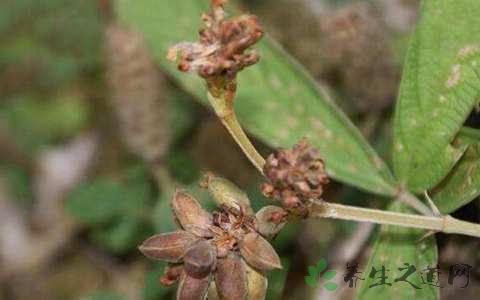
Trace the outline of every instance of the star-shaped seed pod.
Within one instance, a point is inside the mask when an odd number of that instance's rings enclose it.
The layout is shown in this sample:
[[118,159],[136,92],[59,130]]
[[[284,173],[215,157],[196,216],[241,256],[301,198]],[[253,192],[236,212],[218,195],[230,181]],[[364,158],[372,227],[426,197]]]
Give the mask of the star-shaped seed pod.
[[260,27],[255,16],[249,15],[244,15],[227,19],[225,17],[224,5],[226,4],[227,0],[211,0],[211,11],[207,14],[202,14],[202,19],[205,25],[199,32],[200,37],[198,42],[182,42],[170,48],[168,52],[167,58],[172,61],[177,61],[179,70],[186,72],[196,72],[202,77],[207,79],[212,79],[216,77],[222,77],[233,80],[238,72],[244,68],[256,63],[259,59],[258,54],[254,51],[247,52],[247,49],[254,44],[263,36],[263,32]]
[[194,197],[183,191],[176,191],[172,201],[172,207],[176,220],[180,227],[177,231],[155,235],[145,240],[139,248],[141,252],[150,258],[169,262],[170,264],[160,282],[165,285],[170,285],[179,280],[177,299],[181,300],[192,299],[204,299],[207,293],[215,292],[218,299],[263,299],[266,291],[267,281],[265,272],[274,269],[281,268],[280,260],[276,252],[266,239],[257,230],[257,220],[253,214],[245,214],[240,206],[230,206],[226,204],[222,204],[219,210],[212,213],[205,211]]
[[267,182],[263,184],[261,188],[264,195],[281,201],[283,207],[290,212],[301,217],[306,217],[308,214],[308,209],[312,199],[320,199],[324,190],[324,186],[329,182],[325,169],[324,162],[317,149],[313,148],[305,138],[290,149],[279,149],[268,157],[264,166],[264,172]]

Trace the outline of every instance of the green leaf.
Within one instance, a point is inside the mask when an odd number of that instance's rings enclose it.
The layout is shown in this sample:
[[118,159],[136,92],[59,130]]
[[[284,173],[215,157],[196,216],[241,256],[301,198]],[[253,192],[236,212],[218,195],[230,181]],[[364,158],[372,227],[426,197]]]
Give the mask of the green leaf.
[[432,188],[444,178],[461,156],[465,149],[454,147],[451,143],[469,114],[478,101],[480,86],[480,53],[478,39],[480,32],[480,3],[475,0],[439,0],[435,1],[423,1],[421,19],[413,36],[407,55],[395,116],[394,167],[397,178],[413,192],[419,192]]
[[318,277],[319,273],[317,269],[313,266],[308,266],[308,270],[309,274],[313,277]]
[[329,291],[333,291],[337,289],[338,287],[338,285],[336,283],[332,282],[328,282],[324,284],[324,287]]
[[317,264],[317,268],[318,272],[322,272],[326,269],[327,265],[327,263],[325,259],[323,257]]
[[316,286],[318,282],[317,283],[317,278],[315,277],[309,276],[305,276],[305,283],[306,281],[307,285],[312,286]]
[[[314,83],[310,76],[267,36],[257,47],[262,57],[260,64],[242,71],[238,79],[238,94],[235,104],[240,120],[253,135],[272,146],[291,146],[304,136],[308,137],[314,146],[318,147],[327,162],[327,168],[331,176],[346,183],[383,195],[393,195],[395,191],[392,177],[387,167],[348,119],[330,99],[322,89]],[[200,0],[183,1],[151,0],[138,1],[132,0],[116,0],[115,7],[120,21],[143,33],[149,42],[155,57],[160,64],[182,87],[206,104],[206,90],[202,81],[197,76],[180,73],[165,57],[169,47],[184,40],[196,40],[201,23],[199,16],[208,9],[208,1]]]
[[480,195],[480,134],[478,130],[463,128],[455,142],[457,144],[468,145],[468,149],[458,163],[449,174],[435,189],[435,193],[433,199],[439,209],[443,213],[448,214],[471,201]]
[[[382,226],[379,234],[375,240],[372,253],[368,265],[359,276],[365,279],[359,288],[357,299],[361,300],[366,299],[415,299],[432,300],[439,298],[438,288],[429,285],[421,284],[421,280],[420,273],[429,266],[435,266],[437,263],[437,249],[434,235],[424,238],[426,231],[395,226]],[[400,277],[404,274],[406,270],[401,271],[397,268],[405,268],[404,263],[408,263],[416,267],[417,271],[406,279],[422,289],[416,289],[405,282],[394,282],[395,279]],[[376,274],[374,279],[369,277],[371,271],[373,266],[377,270],[381,270],[383,265],[388,270],[385,275],[389,277],[385,280],[393,286],[383,285],[368,287],[378,282],[381,272]],[[399,202],[395,202],[387,210],[412,213],[412,211]]]
[[90,224],[96,224],[106,222],[119,213],[121,207],[119,205],[122,201],[123,196],[124,196],[122,188],[117,183],[104,179],[99,179],[99,180],[83,185],[69,195],[68,200],[66,203],[66,208],[69,213],[78,220]]
[[330,280],[334,278],[336,276],[337,272],[333,270],[329,270],[327,271],[323,274],[322,278],[326,280]]

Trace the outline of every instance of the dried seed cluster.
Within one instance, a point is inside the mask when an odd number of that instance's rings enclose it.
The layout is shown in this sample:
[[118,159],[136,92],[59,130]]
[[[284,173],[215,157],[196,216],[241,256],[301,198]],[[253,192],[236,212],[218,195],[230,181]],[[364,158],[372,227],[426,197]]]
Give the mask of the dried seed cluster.
[[293,213],[301,216],[306,217],[308,213],[308,206],[312,199],[320,199],[325,186],[329,181],[324,168],[324,163],[318,151],[310,145],[306,139],[302,139],[298,144],[294,145],[292,149],[279,149],[267,158],[264,168],[264,173],[268,182],[262,185],[262,191],[265,196],[277,199],[281,201],[284,208]]
[[170,143],[171,138],[169,117],[170,113],[167,89],[148,50],[148,46],[142,35],[131,30],[112,23],[107,29],[106,36],[107,75],[111,94],[109,100],[112,108],[119,122],[122,137],[131,151],[141,157],[148,162],[158,161],[164,156]]
[[257,231],[257,220],[254,214],[247,214],[237,206],[222,205],[219,211],[210,214],[201,207],[197,200],[187,193],[180,191],[175,194],[172,203],[172,208],[181,229],[174,232],[159,234],[149,238],[140,246],[140,250],[147,256],[153,259],[163,260],[171,263],[160,282],[165,285],[170,285],[179,280],[177,299],[203,299],[207,293],[216,293],[222,299],[262,299],[266,292],[267,280],[264,272],[281,267],[279,258],[272,246]]
[[247,15],[226,19],[225,16],[224,6],[227,0],[211,0],[211,12],[202,16],[205,27],[199,31],[200,38],[198,42],[182,42],[170,48],[167,57],[172,61],[178,60],[178,69],[185,72],[196,72],[201,76],[207,79],[211,79],[220,76],[234,79],[237,73],[245,67],[255,64],[259,58],[258,54],[254,51],[246,52],[247,49],[254,44],[262,37],[263,33],[259,25],[255,16]]

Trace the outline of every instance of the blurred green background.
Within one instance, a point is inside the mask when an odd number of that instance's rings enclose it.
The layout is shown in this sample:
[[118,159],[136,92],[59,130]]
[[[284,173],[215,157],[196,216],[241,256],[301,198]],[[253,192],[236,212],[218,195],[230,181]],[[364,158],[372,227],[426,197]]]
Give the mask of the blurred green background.
[[[207,206],[212,207],[211,198],[197,185],[204,171],[212,171],[231,180],[246,190],[256,209],[269,202],[259,191],[260,177],[209,110],[176,84],[154,61],[141,34],[131,31],[116,21],[112,0],[2,0],[0,4],[0,300],[17,299],[128,299],[137,300],[172,299],[175,290],[158,286],[158,278],[163,272],[163,265],[146,259],[135,248],[147,236],[174,228],[168,201],[175,188],[187,188]],[[334,98],[386,161],[390,152],[392,111],[407,42],[417,16],[417,0],[391,0],[352,1],[346,0],[245,0],[238,3],[244,9],[258,15],[266,31],[274,38],[318,80],[327,84]],[[268,299],[334,299],[304,284],[306,268],[325,256],[331,267],[343,270],[346,260],[357,260],[366,267],[369,251],[368,241],[375,232],[372,226],[340,221],[314,220],[287,226],[274,242],[284,264],[284,270],[271,272]],[[462,238],[439,236],[441,263],[457,261],[459,252],[465,260],[478,261],[478,244],[466,243]],[[382,208],[385,204],[374,197],[334,182],[325,195],[327,200]],[[478,223],[478,200],[455,213]],[[477,270],[470,282],[470,294],[478,293],[480,276]],[[335,299],[353,299],[354,289],[335,294]],[[264,154],[272,150],[259,141],[254,141]],[[159,0],[167,11],[170,1]],[[478,117],[472,116],[470,123],[478,124]],[[446,292],[441,295],[446,299],[453,297]]]

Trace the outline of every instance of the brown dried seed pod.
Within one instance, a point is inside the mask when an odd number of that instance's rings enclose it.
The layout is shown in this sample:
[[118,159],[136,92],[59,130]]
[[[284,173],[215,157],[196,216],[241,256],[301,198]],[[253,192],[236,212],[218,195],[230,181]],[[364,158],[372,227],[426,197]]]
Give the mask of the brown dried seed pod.
[[215,281],[218,293],[222,300],[239,300],[246,299],[247,293],[247,287],[246,283],[247,279],[246,274],[246,267],[244,261],[237,255],[231,252],[227,257],[219,259],[217,263],[217,267],[215,275]]
[[286,219],[287,213],[283,208],[276,206],[265,206],[256,213],[257,224],[258,228],[258,232],[263,236],[268,239],[272,239],[279,233],[286,223]]
[[172,208],[174,212],[176,219],[179,223],[182,228],[198,236],[203,237],[211,237],[212,233],[210,232],[209,227],[212,223],[211,216],[208,212],[205,211],[194,197],[183,191],[176,191],[173,197],[172,204]]
[[247,278],[247,287],[248,291],[247,295],[247,299],[252,300],[264,300],[266,296],[268,285],[268,280],[266,276],[263,272],[257,270],[246,264]]
[[165,80],[160,75],[149,51],[147,44],[142,35],[134,31],[116,24],[111,24],[106,31],[106,41],[107,75],[110,92],[109,102],[119,122],[122,137],[131,151],[138,155],[148,162],[155,162],[161,160],[167,151],[171,139],[170,124],[170,107],[168,91]]
[[155,235],[151,237],[146,240],[139,246],[139,250],[146,256],[153,259],[162,260],[170,262],[179,262],[185,252],[189,247],[193,243],[199,239],[191,233],[184,231],[176,231],[174,232],[166,233]]
[[215,251],[209,241],[201,240],[190,247],[185,253],[183,257],[185,272],[189,275],[196,278],[202,278],[208,275],[214,267],[216,260],[216,256]]
[[171,265],[167,266],[165,270],[165,274],[159,279],[160,284],[167,287],[172,285],[177,282],[177,281],[181,275],[184,269],[182,264],[174,264],[176,265]]
[[225,19],[225,14],[223,6],[225,1],[212,1],[210,14],[202,14],[202,19],[205,25],[200,31],[200,37],[198,42],[182,42],[170,48],[166,57],[172,61],[178,60],[178,69],[184,72],[196,72],[201,76],[209,80],[216,77],[222,77],[230,81],[234,80],[237,73],[244,68],[257,62],[259,57],[254,51],[246,52],[247,49],[258,41],[264,35],[255,16],[245,15],[228,19]]
[[228,180],[221,177],[214,176],[213,174],[206,174],[203,182],[203,186],[207,187],[210,193],[219,206],[225,206],[234,208],[248,214],[253,214],[249,199],[245,192],[239,188],[234,184]]
[[253,267],[262,271],[266,271],[274,269],[281,269],[282,267],[280,259],[278,255],[274,249],[267,240],[266,240],[260,235],[254,232],[250,232],[243,237],[239,244],[240,252],[242,256],[249,265]]
[[190,276],[184,272],[181,276],[177,292],[176,300],[203,300],[207,293],[211,278],[211,276],[207,276],[201,279],[195,278]]
[[319,199],[323,193],[323,188],[328,182],[328,178],[325,170],[324,163],[317,150],[310,145],[306,139],[302,139],[299,143],[293,146],[292,149],[279,149],[267,158],[264,168],[264,173],[268,182],[262,185],[262,191],[265,196],[274,198],[282,201],[283,207],[294,213],[305,217],[308,213],[308,207],[311,199]]

